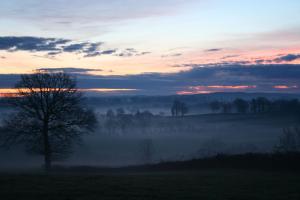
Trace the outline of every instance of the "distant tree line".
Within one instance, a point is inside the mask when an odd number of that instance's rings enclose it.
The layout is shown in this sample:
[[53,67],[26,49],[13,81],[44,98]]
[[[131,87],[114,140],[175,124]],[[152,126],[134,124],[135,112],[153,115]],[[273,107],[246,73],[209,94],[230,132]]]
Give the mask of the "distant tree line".
[[295,114],[299,114],[300,112],[300,103],[298,99],[294,99],[286,100],[287,99],[270,100],[266,98],[262,97],[257,97],[259,98],[254,98],[250,100],[246,100],[239,98],[236,99],[230,102],[214,101],[212,101],[209,105],[210,109],[215,113],[278,113]]
[[173,104],[171,108],[171,112],[172,116],[176,116],[175,117],[179,116],[183,116],[187,114],[189,110],[188,109],[187,105],[183,102],[176,100],[173,103]]
[[201,126],[195,126],[194,121],[186,120],[186,118],[182,118],[181,114],[177,117],[172,117],[168,116],[163,113],[155,114],[147,110],[142,110],[132,111],[129,109],[119,108],[117,109],[111,109],[107,110],[106,114],[99,115],[99,127],[101,127],[101,131],[103,134],[114,135],[133,135],[138,134],[151,136],[154,135],[158,135],[170,133],[175,134],[185,132],[198,132]]
[[299,127],[291,127],[287,128],[284,128],[283,131],[282,135],[279,137],[279,141],[277,145],[275,147],[275,151],[281,153],[291,153],[300,152],[300,131]]
[[147,129],[151,124],[152,119],[154,118],[154,114],[153,114],[149,111],[142,111],[142,112],[138,110],[135,114],[130,113],[126,113],[124,109],[123,108],[119,108],[115,110],[109,109],[107,112],[105,116],[105,122],[104,127],[108,133],[112,134],[117,133],[123,134],[133,127],[138,128],[142,130]]

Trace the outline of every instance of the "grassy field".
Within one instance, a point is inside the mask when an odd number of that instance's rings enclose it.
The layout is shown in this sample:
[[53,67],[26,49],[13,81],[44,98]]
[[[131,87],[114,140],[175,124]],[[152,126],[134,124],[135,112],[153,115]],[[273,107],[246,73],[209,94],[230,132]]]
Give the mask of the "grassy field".
[[300,199],[300,172],[276,171],[275,172],[248,170],[216,170],[185,171],[177,172],[148,172],[132,173],[118,172],[102,174],[100,173],[64,173],[47,175],[35,173],[19,174],[0,174],[0,199],[7,200],[13,199],[24,200],[41,200],[45,199],[58,200],[75,200],[126,199],[135,200],[152,199],[173,200],[178,199],[187,200],[191,199],[238,200],[281,199],[292,200],[296,200]]

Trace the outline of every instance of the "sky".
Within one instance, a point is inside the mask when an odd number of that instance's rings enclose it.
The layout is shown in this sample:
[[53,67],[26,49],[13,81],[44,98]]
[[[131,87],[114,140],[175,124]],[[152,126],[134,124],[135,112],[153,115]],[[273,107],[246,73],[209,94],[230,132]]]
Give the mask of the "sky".
[[54,0],[50,1],[34,0],[11,0],[9,1],[0,1],[0,93],[7,93],[17,80],[20,74],[33,73],[37,70],[50,72],[63,71],[76,75],[78,79],[79,86],[87,90],[102,93],[137,94],[163,95],[168,94],[198,94],[216,92],[283,92],[296,93],[300,91],[300,0],[150,0]]

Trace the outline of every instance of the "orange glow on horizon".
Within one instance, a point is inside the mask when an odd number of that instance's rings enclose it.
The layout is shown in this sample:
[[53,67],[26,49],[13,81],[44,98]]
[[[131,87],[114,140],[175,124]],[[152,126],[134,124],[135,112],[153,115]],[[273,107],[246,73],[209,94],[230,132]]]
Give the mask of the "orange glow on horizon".
[[[120,88],[79,88],[78,91],[82,92],[86,92],[103,93],[110,93],[125,92],[129,92],[138,91],[138,89],[134,89]],[[14,97],[18,96],[18,89],[12,88],[0,88],[0,97]],[[26,93],[26,88],[25,91]]]
[[236,90],[241,89],[252,89],[258,87],[255,85],[210,85],[208,86],[190,86],[189,89],[194,90],[201,90],[209,88],[210,89],[238,89]]
[[218,92],[223,92],[227,90],[232,90],[236,91],[241,90],[254,89],[258,87],[255,85],[209,85],[207,86],[191,86],[187,88],[187,90],[178,91],[177,94],[182,95],[199,94],[206,94]]
[[273,88],[278,89],[295,89],[299,87],[295,85],[294,86],[280,85],[275,85],[277,86],[273,86]]
[[181,95],[186,95],[201,94],[206,94],[215,93],[212,91],[179,91],[177,92],[176,93],[176,94]]
[[255,88],[258,86],[252,85],[248,85],[250,86],[246,85],[242,85],[226,86],[218,85],[215,85],[211,86],[206,86],[209,88],[224,89],[248,89]]

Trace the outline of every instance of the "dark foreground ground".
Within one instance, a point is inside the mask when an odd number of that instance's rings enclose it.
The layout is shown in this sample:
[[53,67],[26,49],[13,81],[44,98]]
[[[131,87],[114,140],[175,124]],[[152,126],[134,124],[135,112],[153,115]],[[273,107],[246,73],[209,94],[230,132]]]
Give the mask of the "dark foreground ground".
[[45,199],[58,200],[75,200],[128,199],[132,200],[154,199],[171,200],[180,199],[185,200],[194,199],[247,200],[271,199],[274,200],[278,199],[295,200],[300,199],[300,172],[278,171],[273,172],[252,170],[213,169],[213,170],[158,172],[141,172],[135,173],[131,172],[95,173],[78,174],[68,173],[63,173],[47,175],[39,174],[4,174],[0,175],[0,199],[7,200],[13,199],[24,200],[41,200]]
[[151,165],[118,168],[78,167],[55,167],[51,173],[46,174],[42,172],[35,171],[19,173],[13,172],[0,173],[0,199],[7,200],[93,200],[109,199],[110,200],[124,199],[135,200],[146,200],[150,199],[173,200],[179,199],[186,200],[194,199],[233,200],[258,200],[262,199],[279,200],[300,200],[300,153],[291,153],[289,154],[254,154],[232,155],[219,155],[214,157],[184,161],[162,163]]

